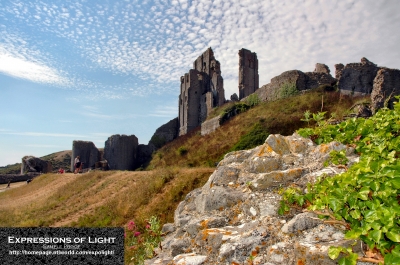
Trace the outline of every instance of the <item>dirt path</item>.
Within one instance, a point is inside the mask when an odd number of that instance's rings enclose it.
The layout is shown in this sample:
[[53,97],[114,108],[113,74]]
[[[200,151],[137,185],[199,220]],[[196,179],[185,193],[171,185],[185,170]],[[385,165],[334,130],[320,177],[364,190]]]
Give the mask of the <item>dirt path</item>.
[[21,181],[23,182],[17,182],[11,183],[9,188],[7,188],[7,185],[9,184],[0,184],[0,192],[2,192],[16,188],[27,184],[26,181]]
[[[60,188],[65,185],[74,180],[78,176],[71,173],[67,173],[58,176],[60,176],[57,181],[52,181],[48,184],[43,186],[36,187],[34,179],[29,185],[25,182],[11,183],[10,188],[8,189],[2,189],[3,192],[12,192],[14,193],[19,191],[21,192],[19,196],[12,196],[12,199],[6,196],[1,199],[0,209],[5,208],[18,208],[26,205],[33,202],[38,203],[44,201]],[[7,185],[5,183],[5,188]],[[34,188],[31,186],[35,186]],[[32,187],[32,189],[29,188]]]

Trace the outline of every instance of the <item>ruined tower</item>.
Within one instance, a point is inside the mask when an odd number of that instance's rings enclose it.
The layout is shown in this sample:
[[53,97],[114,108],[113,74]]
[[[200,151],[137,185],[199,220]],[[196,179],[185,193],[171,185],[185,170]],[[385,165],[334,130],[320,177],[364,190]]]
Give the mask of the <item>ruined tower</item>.
[[239,52],[239,100],[246,97],[255,92],[259,87],[258,63],[257,54],[253,53],[249,50],[242,48]]
[[209,48],[193,62],[193,68],[181,78],[179,101],[179,135],[184,135],[198,126],[207,118],[213,108],[224,104],[225,98],[223,84],[223,80],[220,69],[220,62],[215,59],[214,54],[211,48]]

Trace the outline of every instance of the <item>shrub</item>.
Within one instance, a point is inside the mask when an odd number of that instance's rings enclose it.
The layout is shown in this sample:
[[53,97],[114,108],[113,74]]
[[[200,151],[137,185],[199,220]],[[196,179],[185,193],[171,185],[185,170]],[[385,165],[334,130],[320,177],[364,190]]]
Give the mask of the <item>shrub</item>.
[[234,145],[231,151],[233,151],[249,149],[253,148],[264,143],[269,134],[261,123],[256,123],[249,132],[240,138],[239,142]]
[[278,91],[279,91],[279,98],[285,98],[293,96],[299,94],[299,92],[296,86],[296,83],[294,82],[287,82],[283,84],[282,84]]
[[180,156],[183,156],[187,154],[188,150],[185,146],[180,146],[182,147],[179,147],[177,151]]
[[249,95],[246,99],[245,101],[248,106],[253,107],[259,104],[261,101],[258,95],[259,94],[252,93],[254,94]]

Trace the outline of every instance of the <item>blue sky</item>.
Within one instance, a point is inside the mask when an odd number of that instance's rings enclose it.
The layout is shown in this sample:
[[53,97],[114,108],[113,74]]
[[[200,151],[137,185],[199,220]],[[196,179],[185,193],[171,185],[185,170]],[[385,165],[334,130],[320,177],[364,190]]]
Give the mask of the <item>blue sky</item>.
[[20,162],[24,155],[43,156],[54,152],[71,149],[73,140],[93,141],[101,149],[108,137],[114,134],[136,135],[142,144],[147,144],[155,130],[161,125],[178,116],[179,77],[188,71],[197,57],[209,47],[213,48],[216,59],[220,61],[227,99],[234,93],[238,93],[238,49],[247,48],[258,54],[260,85],[268,84],[271,78],[287,70],[313,71],[316,62],[328,64],[334,76],[334,64],[359,62],[362,56],[381,66],[400,69],[400,6],[398,0],[339,1],[239,0],[140,0],[77,0],[73,1],[63,0],[41,1],[1,0],[0,5],[0,166]]

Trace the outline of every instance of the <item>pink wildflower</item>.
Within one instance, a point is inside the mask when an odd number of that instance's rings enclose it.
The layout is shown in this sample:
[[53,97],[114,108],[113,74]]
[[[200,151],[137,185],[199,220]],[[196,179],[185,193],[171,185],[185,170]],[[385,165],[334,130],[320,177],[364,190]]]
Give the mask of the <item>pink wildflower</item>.
[[142,233],[138,232],[135,232],[134,235],[136,237],[137,237]]
[[128,222],[128,230],[132,231],[135,230],[136,226],[134,222],[135,221],[132,221]]

